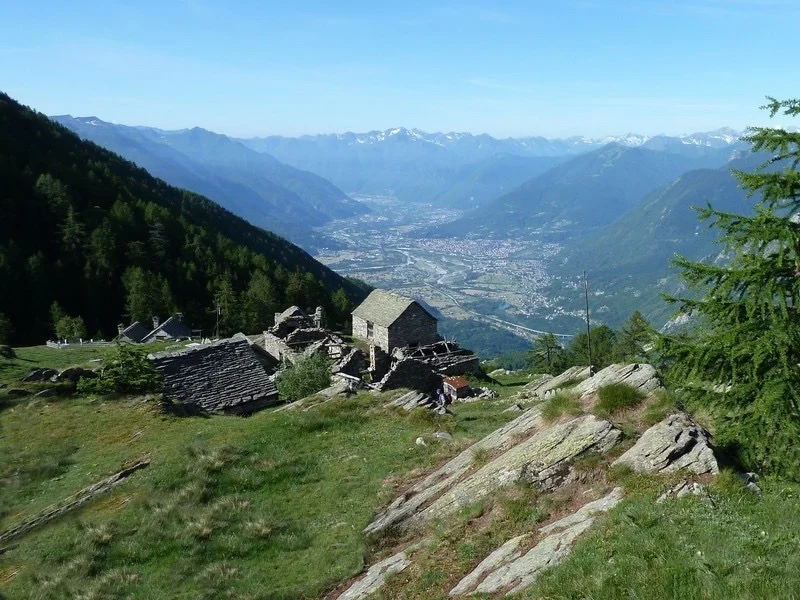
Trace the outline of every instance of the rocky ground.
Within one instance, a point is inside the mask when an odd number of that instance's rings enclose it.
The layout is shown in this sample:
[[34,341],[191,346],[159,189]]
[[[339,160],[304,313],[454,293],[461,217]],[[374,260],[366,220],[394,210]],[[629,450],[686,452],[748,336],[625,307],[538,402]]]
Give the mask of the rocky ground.
[[[685,413],[675,410],[647,429],[629,431],[642,409],[636,406],[603,419],[592,413],[602,389],[621,384],[635,390],[642,405],[654,404],[663,390],[655,369],[647,364],[613,365],[590,377],[588,369],[575,367],[556,377],[545,376],[528,384],[508,402],[521,413],[517,418],[483,438],[401,493],[363,530],[366,535],[378,539],[384,536],[406,540],[395,552],[366,568],[366,574],[341,591],[339,598],[354,600],[380,593],[387,580],[413,566],[415,553],[435,543],[430,529],[499,490],[521,484],[534,488],[539,495],[570,488],[575,494],[566,512],[554,520],[506,540],[480,560],[450,589],[449,596],[476,594],[504,595],[518,593],[532,584],[542,572],[561,562],[570,552],[575,541],[625,496],[625,489],[619,485],[599,494],[605,486],[581,486],[583,471],[574,467],[588,457],[615,457],[610,466],[650,474],[685,472],[687,479],[716,474],[720,471],[706,432]],[[580,414],[565,414],[553,420],[544,416],[546,404],[558,396],[570,395],[580,408]],[[676,486],[675,493],[702,490],[702,484],[687,480]]]

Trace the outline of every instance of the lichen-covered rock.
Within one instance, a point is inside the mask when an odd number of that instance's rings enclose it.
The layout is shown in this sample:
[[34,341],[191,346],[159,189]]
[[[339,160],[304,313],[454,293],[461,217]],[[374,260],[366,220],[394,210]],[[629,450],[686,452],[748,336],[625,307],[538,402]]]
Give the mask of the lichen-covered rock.
[[483,593],[492,594],[504,591],[509,595],[519,592],[533,583],[541,572],[558,564],[569,554],[576,539],[592,525],[596,515],[607,512],[619,503],[623,496],[622,488],[615,488],[611,493],[600,499],[587,504],[574,513],[539,530],[540,541],[526,553],[522,549],[531,538],[531,533],[513,538],[494,551],[455,587],[450,592],[450,596]]
[[[605,452],[615,445],[621,434],[612,424],[591,415],[582,416],[564,423],[546,426],[542,423],[538,409],[533,409],[473,446],[397,499],[365,529],[365,533],[371,533],[393,527],[404,529],[419,527],[430,521],[450,514],[482,498],[497,488],[524,480],[543,491],[555,489],[568,476],[570,463],[578,456],[588,451]],[[492,449],[503,450],[486,464],[472,472],[468,472],[479,451],[488,453]]]
[[589,376],[589,367],[576,366],[568,369],[559,375],[554,377],[546,375],[524,386],[522,390],[512,398],[518,402],[527,402],[544,399],[548,394],[562,388],[567,384],[586,380]]
[[534,407],[490,434],[449,461],[443,466],[409,489],[396,499],[365,528],[364,533],[368,534],[377,533],[399,525],[418,510],[430,502],[445,490],[451,487],[468,472],[477,453],[502,452],[510,448],[522,438],[542,426],[541,411],[538,407]]
[[427,507],[410,517],[406,522],[408,526],[413,527],[452,513],[481,499],[497,488],[521,481],[525,481],[532,484],[542,491],[550,491],[559,486],[569,473],[569,465],[578,456],[587,451],[605,452],[615,445],[621,434],[612,424],[587,414],[567,422],[543,428],[494,459],[447,490]]
[[338,596],[338,600],[361,600],[373,594],[384,585],[387,577],[392,574],[401,572],[413,563],[410,558],[417,550],[430,544],[432,538],[425,538],[405,549],[371,566],[365,575],[356,581],[344,592]]
[[573,392],[581,397],[585,397],[608,385],[621,383],[629,386],[646,395],[662,387],[661,382],[654,367],[648,364],[635,363],[626,365],[618,364],[611,365],[599,371],[592,377],[586,379],[573,388]]
[[670,472],[685,469],[696,474],[715,473],[719,472],[718,464],[709,443],[709,433],[694,423],[686,413],[680,412],[669,416],[646,431],[632,448],[627,451],[615,461],[612,466],[626,465],[636,472],[647,473]]

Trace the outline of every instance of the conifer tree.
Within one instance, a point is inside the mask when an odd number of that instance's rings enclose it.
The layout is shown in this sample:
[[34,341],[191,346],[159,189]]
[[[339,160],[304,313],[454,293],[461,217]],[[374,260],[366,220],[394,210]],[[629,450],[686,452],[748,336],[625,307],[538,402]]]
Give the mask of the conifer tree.
[[[674,360],[677,380],[686,390],[690,406],[703,406],[713,417],[718,442],[734,448],[746,467],[800,479],[800,313],[800,170],[800,133],[769,127],[752,127],[744,139],[752,144],[752,151],[769,153],[769,160],[754,172],[732,171],[755,204],[751,215],[723,213],[708,206],[699,210],[700,217],[721,232],[719,240],[729,261],[723,264],[695,262],[679,256],[674,262],[690,292],[686,297],[666,299],[679,305],[681,312],[693,314],[701,326],[691,337],[662,338],[668,356]],[[791,117],[800,114],[800,100],[779,101],[771,98],[765,107],[773,118],[778,113]]]

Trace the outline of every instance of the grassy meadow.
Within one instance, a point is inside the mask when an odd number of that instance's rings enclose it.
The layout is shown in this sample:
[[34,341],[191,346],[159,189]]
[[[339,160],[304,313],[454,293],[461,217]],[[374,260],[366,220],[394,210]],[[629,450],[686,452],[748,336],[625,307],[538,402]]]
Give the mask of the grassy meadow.
[[[18,349],[16,358],[0,363],[0,447],[0,531],[147,454],[152,463],[82,509],[11,542],[0,554],[0,598],[41,600],[88,599],[285,599],[325,597],[373,562],[396,551],[404,541],[389,537],[367,540],[360,533],[376,512],[419,477],[516,415],[503,412],[509,403],[492,400],[452,406],[453,415],[438,416],[426,411],[405,412],[385,406],[387,398],[368,394],[327,402],[307,411],[261,412],[248,418],[163,415],[155,398],[69,396],[9,398],[2,395],[33,367],[85,363],[102,356],[95,350]],[[626,433],[626,440],[612,456],[588,455],[575,464],[580,478],[553,494],[540,494],[526,485],[514,485],[494,493],[424,532],[435,541],[414,554],[412,567],[391,577],[377,599],[445,599],[451,588],[491,551],[513,536],[528,532],[621,484],[628,497],[578,542],[572,555],[519,597],[528,598],[794,598],[800,589],[800,486],[770,479],[761,482],[762,496],[744,490],[734,475],[725,472],[700,495],[658,503],[654,500],[681,477],[646,478],[608,467],[613,455],[633,443],[632,435],[672,410],[676,398],[666,393],[643,400],[618,389],[605,392],[605,411]],[[582,409],[568,394],[559,394],[545,407],[551,419],[565,419]],[[488,385],[506,398],[532,379],[526,374],[502,375]],[[453,442],[434,442],[434,431],[450,431]],[[489,457],[475,456],[476,469]]]

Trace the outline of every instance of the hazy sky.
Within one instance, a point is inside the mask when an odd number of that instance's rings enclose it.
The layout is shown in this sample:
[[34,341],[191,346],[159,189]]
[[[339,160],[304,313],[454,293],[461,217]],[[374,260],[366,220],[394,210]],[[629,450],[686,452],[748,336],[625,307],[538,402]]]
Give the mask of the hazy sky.
[[759,108],[766,96],[797,97],[800,78],[800,0],[562,0],[479,3],[304,1],[84,1],[0,0],[0,90],[47,114],[93,115],[114,122],[172,128],[199,126],[236,136],[358,131],[404,126],[426,130],[486,132],[496,136],[644,133],[683,133],[729,125],[736,128],[766,122]]

